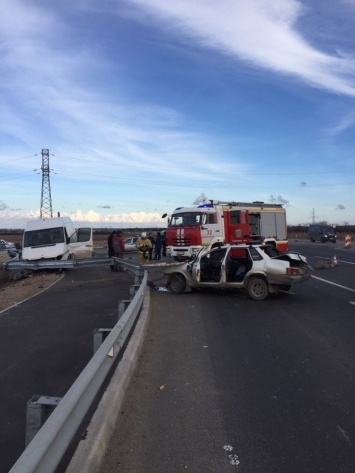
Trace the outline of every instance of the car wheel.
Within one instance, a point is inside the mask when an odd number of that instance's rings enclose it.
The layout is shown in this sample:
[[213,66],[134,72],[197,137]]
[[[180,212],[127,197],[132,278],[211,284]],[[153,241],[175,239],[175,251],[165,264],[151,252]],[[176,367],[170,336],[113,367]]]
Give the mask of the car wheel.
[[180,294],[184,292],[186,288],[186,282],[183,276],[179,274],[174,274],[170,277],[169,284],[169,288],[173,294]]
[[269,291],[268,290],[268,285],[266,281],[264,279],[255,277],[256,278],[251,278],[248,282],[247,286],[247,290],[249,295],[252,299],[260,301],[265,299],[268,295]]

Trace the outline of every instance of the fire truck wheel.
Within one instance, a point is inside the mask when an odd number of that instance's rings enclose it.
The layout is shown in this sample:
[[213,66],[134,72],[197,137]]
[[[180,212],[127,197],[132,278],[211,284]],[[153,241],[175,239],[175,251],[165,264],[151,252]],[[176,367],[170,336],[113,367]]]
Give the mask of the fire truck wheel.
[[186,282],[183,276],[177,273],[170,276],[169,287],[172,293],[176,294],[180,294],[184,292],[186,287]]
[[260,301],[265,299],[268,295],[268,286],[267,282],[263,279],[258,277],[254,277],[249,280],[247,286],[247,290],[250,297],[255,300]]

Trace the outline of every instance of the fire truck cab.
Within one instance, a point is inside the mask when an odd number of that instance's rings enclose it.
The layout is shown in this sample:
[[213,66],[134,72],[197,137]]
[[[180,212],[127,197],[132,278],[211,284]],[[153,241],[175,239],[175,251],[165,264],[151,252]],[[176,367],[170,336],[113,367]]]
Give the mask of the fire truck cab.
[[265,204],[261,202],[245,203],[208,201],[192,207],[180,207],[175,209],[169,219],[166,233],[167,255],[178,261],[182,261],[189,258],[198,253],[201,247],[213,247],[219,244],[264,243],[274,244],[281,251],[285,251],[289,248],[286,236],[287,231],[285,210],[281,204]]

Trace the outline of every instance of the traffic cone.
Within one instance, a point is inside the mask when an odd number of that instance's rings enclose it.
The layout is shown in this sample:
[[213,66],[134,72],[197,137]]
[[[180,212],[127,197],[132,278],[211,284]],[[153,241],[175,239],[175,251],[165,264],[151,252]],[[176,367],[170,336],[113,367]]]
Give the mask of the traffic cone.
[[337,259],[335,254],[334,256],[333,259],[333,265],[336,266],[338,265]]

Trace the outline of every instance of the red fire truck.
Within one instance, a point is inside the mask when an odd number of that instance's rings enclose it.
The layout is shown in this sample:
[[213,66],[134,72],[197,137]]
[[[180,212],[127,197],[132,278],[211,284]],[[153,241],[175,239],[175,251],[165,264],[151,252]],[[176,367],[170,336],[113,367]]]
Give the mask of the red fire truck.
[[209,200],[192,207],[177,207],[169,218],[166,233],[167,255],[177,260],[184,260],[195,254],[204,246],[215,246],[220,243],[234,244],[243,243],[271,243],[283,252],[288,249],[286,216],[286,212],[281,204],[266,204],[262,202],[245,203],[241,202],[222,202]]

